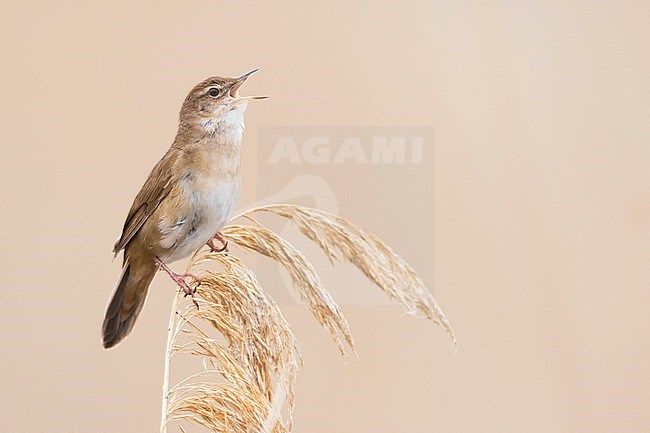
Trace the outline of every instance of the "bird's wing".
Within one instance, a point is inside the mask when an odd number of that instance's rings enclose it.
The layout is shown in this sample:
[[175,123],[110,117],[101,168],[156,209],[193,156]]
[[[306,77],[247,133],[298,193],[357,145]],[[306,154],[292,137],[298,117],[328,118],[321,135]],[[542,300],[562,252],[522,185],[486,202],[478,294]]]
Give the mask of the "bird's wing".
[[175,148],[171,148],[155,166],[134,201],[125,222],[121,236],[114,246],[113,251],[116,255],[124,248],[170,192],[172,190],[174,182],[174,166],[181,151]]

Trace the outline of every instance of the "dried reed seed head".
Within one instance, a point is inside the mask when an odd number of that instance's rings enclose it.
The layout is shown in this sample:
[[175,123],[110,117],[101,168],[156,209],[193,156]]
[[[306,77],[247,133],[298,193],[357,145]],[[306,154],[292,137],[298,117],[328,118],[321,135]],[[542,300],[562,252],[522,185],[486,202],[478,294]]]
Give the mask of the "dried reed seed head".
[[[268,432],[284,432],[290,429],[295,398],[294,384],[301,361],[294,336],[276,304],[261,289],[252,272],[237,259],[223,255],[200,256],[195,254],[189,266],[209,260],[217,260],[225,267],[225,272],[207,272],[202,278],[198,311],[190,302],[180,312],[179,326],[173,346],[176,354],[184,353],[202,357],[210,369],[181,382],[170,390],[167,421],[183,419],[192,421],[212,431],[245,432],[253,431]],[[210,337],[209,332],[196,325],[196,321],[207,324],[221,335],[220,339]]]
[[223,233],[233,242],[242,247],[259,253],[279,263],[285,268],[291,279],[293,287],[298,293],[302,301],[308,305],[313,314],[322,326],[330,332],[342,355],[346,355],[342,338],[354,351],[354,344],[347,321],[343,315],[338,305],[331,295],[323,286],[313,266],[304,255],[288,242],[266,227],[258,227],[239,225],[232,225],[224,228]]
[[255,212],[269,212],[280,216],[289,220],[307,237],[319,245],[331,261],[338,260],[340,256],[357,267],[368,278],[392,298],[398,300],[406,309],[411,314],[428,319],[440,325],[450,336],[455,346],[456,340],[453,329],[433,296],[410,265],[375,235],[336,215],[312,208],[285,204],[278,204],[259,207],[247,211],[238,216],[248,217]]
[[[202,277],[200,307],[198,311],[189,303],[176,318],[173,314],[170,328],[173,344],[172,354],[187,353],[204,359],[208,369],[181,382],[171,389],[164,424],[177,420],[189,420],[214,432],[243,432],[283,433],[291,430],[295,379],[302,362],[294,336],[276,304],[263,291],[251,270],[233,256],[197,251],[189,262],[188,270],[215,261],[224,268],[224,272],[208,272]],[[222,230],[226,237],[243,248],[260,253],[283,265],[291,278],[294,287],[322,326],[331,333],[341,352],[345,356],[344,346],[340,336],[354,349],[348,325],[337,304],[323,287],[311,263],[289,243],[254,219],[251,214],[257,212],[269,212],[288,219],[307,237],[318,244],[332,262],[341,258],[353,264],[392,298],[402,303],[409,313],[423,317],[441,325],[456,343],[453,331],[441,308],[410,265],[373,234],[338,216],[314,209],[292,205],[270,205],[252,209],[238,216],[254,222],[257,226],[229,225]],[[194,322],[207,323],[222,336],[216,340]],[[180,306],[182,298],[179,293],[176,303]]]

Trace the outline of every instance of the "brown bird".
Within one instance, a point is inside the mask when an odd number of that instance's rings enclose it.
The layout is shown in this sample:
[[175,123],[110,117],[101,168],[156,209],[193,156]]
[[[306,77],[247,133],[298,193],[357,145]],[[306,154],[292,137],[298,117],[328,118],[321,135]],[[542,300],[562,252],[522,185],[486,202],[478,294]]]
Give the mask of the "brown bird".
[[121,236],[112,249],[116,256],[124,248],[123,268],[116,288],[106,311],[102,329],[103,347],[109,348],[117,344],[130,333],[144,304],[150,284],[157,270],[162,268],[188,294],[193,296],[195,291],[185,279],[194,275],[174,273],[168,266],[171,262],[187,257],[204,244],[215,250],[213,239],[219,240],[225,249],[227,244],[220,231],[232,215],[240,193],[240,150],[244,128],[244,113],[250,100],[266,98],[263,96],[239,96],[238,89],[248,77],[258,70],[253,70],[237,78],[210,77],[197,85],[188,93],[180,111],[178,132],[171,147],[153,169],[134,201],[126,219]]

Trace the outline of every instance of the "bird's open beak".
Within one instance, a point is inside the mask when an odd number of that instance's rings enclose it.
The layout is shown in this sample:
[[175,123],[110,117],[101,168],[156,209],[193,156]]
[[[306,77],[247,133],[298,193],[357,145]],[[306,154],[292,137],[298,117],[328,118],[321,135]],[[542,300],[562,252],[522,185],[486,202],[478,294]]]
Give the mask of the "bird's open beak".
[[241,96],[238,94],[238,90],[241,86],[247,79],[249,77],[258,71],[260,69],[254,69],[242,75],[235,80],[237,80],[231,87],[229,91],[230,96],[238,100],[250,100],[265,99],[269,96]]

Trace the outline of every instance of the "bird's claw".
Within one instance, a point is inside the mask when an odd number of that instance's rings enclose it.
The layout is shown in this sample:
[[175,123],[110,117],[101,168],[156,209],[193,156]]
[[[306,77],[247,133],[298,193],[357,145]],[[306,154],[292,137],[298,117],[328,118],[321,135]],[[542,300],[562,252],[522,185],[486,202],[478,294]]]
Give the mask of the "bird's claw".
[[220,253],[225,252],[229,252],[228,245],[228,241],[226,241],[223,246],[222,248],[213,250],[212,252],[216,252]]
[[[198,276],[194,274],[190,273],[178,274],[174,272],[163,262],[158,258],[155,259],[160,268],[165,271],[176,284],[182,289],[184,293],[184,297],[191,296],[193,302],[195,306],[199,309],[199,305],[195,298],[195,296],[198,286],[200,286],[203,280]],[[196,286],[192,287],[185,278],[189,278],[187,277],[191,278],[197,282]]]
[[[210,248],[210,252],[213,253],[217,252],[218,253],[227,252],[225,253],[229,252],[228,246],[228,242],[223,235],[219,232],[214,236],[214,237],[207,242],[208,247]],[[217,248],[214,244],[215,239],[222,243],[223,246],[221,248]]]

